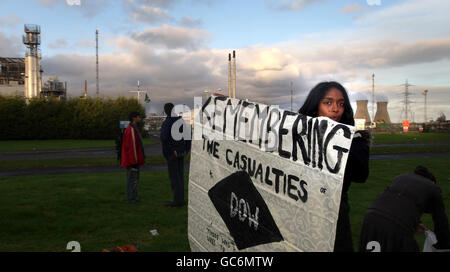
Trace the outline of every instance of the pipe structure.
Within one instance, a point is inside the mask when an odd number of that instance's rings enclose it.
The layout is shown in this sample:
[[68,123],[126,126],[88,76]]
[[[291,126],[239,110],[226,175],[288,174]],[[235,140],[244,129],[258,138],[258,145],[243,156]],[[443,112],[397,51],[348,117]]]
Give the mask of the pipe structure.
[[231,78],[232,77],[231,66],[231,53],[229,53],[228,58],[228,97],[231,98],[232,96]]
[[235,50],[233,50],[233,98],[236,98],[236,59]]

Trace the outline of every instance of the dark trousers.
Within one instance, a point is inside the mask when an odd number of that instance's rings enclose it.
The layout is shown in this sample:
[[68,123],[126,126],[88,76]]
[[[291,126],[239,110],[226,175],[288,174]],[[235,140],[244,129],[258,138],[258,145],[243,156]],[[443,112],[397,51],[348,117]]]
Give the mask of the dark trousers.
[[336,235],[334,247],[334,252],[354,252],[353,246],[351,228],[349,215],[350,209],[348,202],[348,195],[346,191],[342,193],[338,218],[336,231]]
[[172,156],[167,159],[169,176],[173,193],[173,201],[175,204],[184,205],[184,157],[178,157]]
[[387,217],[381,213],[376,212],[372,210],[368,210],[365,215],[360,237],[359,247],[359,251],[364,252],[372,251],[370,244],[376,242],[379,246],[379,250],[382,252],[419,252],[420,250],[418,245],[414,237],[415,232],[414,231]]
[[136,201],[137,199],[138,190],[139,172],[139,166],[135,167],[130,166],[126,168],[127,170],[127,199],[129,202],[132,201]]

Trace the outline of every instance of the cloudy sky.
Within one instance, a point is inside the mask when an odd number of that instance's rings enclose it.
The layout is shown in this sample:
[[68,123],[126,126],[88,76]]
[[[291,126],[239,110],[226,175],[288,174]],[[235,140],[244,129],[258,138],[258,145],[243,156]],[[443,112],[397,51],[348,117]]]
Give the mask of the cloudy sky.
[[153,102],[146,106],[149,112],[161,113],[163,104],[167,101],[192,105],[194,96],[202,96],[205,89],[221,89],[228,94],[228,53],[237,50],[237,97],[269,103],[290,110],[290,81],[294,87],[294,111],[300,107],[310,89],[320,81],[333,80],[340,82],[347,88],[353,101],[367,98],[371,114],[372,74],[375,74],[376,101],[389,101],[388,108],[393,122],[400,122],[403,105],[404,84],[408,79],[411,104],[415,121],[424,121],[424,89],[428,90],[428,117],[434,119],[443,113],[450,118],[450,16],[450,1],[444,0],[279,0],[242,1],[190,0],[2,0],[2,12],[0,18],[0,57],[23,57],[25,50],[21,38],[24,23],[41,25],[42,39],[42,63],[45,81],[49,75],[56,75],[69,86],[68,95],[74,97],[82,95],[84,80],[88,80],[88,94],[95,96],[95,29],[100,31],[100,94],[106,96],[132,96],[139,79],[142,90],[147,90]]

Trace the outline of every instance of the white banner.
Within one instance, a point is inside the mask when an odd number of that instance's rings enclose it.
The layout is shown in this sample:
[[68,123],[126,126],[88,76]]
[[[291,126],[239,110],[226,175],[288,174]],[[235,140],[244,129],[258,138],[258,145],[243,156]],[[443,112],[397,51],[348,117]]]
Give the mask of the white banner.
[[349,151],[355,128],[341,124],[325,117],[312,118],[299,114],[281,110],[277,107],[234,99],[212,96],[203,106],[194,120],[194,135],[192,147],[189,182],[188,235],[192,251],[333,251],[344,172]]

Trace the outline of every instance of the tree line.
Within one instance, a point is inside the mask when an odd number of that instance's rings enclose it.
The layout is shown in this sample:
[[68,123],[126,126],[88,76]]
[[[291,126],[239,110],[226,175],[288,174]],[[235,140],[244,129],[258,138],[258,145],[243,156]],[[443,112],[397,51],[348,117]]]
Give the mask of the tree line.
[[134,98],[119,97],[114,99],[110,98],[76,98],[65,101],[49,98],[37,98],[31,99],[27,102],[25,98],[18,96],[0,96],[0,122],[2,129],[0,136],[0,140],[74,139],[114,139],[120,132],[119,121],[128,120],[129,113],[132,111],[138,111],[145,117],[145,108]]

